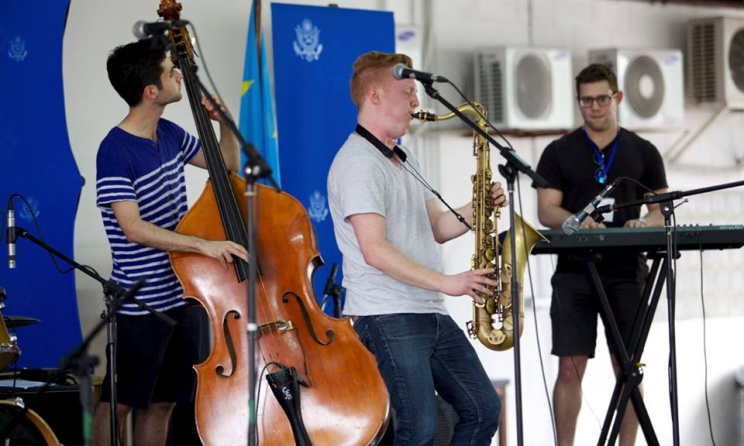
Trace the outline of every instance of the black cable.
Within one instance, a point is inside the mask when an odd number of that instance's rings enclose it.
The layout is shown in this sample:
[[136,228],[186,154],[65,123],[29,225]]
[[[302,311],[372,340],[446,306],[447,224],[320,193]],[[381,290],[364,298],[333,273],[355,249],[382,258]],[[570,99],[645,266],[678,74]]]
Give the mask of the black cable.
[[[214,92],[213,94],[222,105],[225,106],[222,97],[219,93],[216,85],[212,78],[207,65],[203,50],[202,51],[196,29],[193,24],[189,23],[188,25],[193,35],[196,46],[199,52],[194,54],[195,57],[199,57],[202,61],[201,67],[203,68],[206,74],[210,84]],[[261,57],[260,53],[258,57]]]
[[[447,83],[451,85],[455,90],[478,115],[506,144],[510,149],[516,151],[510,142],[480,111],[466,95],[453,83],[448,80]],[[540,354],[540,360],[544,384],[546,388],[546,393],[548,393],[545,371],[538,336],[538,350]],[[554,435],[554,440],[557,445],[557,435],[555,423],[555,417],[553,411],[552,404],[549,404],[552,422],[552,426]],[[579,373],[578,368],[572,357],[573,366],[579,382],[582,399],[585,399],[581,385],[583,378]],[[521,198],[521,189],[518,182],[517,188],[520,204],[520,212],[522,207]],[[590,404],[589,408],[599,425],[599,419]],[[532,289],[534,298],[534,288],[532,283],[531,274],[529,274],[530,286]],[[640,185],[650,192],[656,194],[652,191],[642,185]],[[555,268],[553,265],[553,271],[555,274]],[[528,271],[530,270],[528,260]],[[557,303],[560,307],[560,302]],[[550,401],[549,394],[548,401]],[[552,265],[552,257],[551,262]]]
[[472,101],[468,98],[464,94],[455,84],[448,80],[447,79],[447,83],[451,85],[455,90],[473,109],[478,115],[507,145],[510,149],[516,151],[513,147],[510,142],[481,112],[477,109]]
[[639,181],[633,178],[625,176],[620,176],[622,177],[618,177],[618,180],[629,181],[635,184],[643,189],[649,193],[653,195],[658,195],[658,194]]
[[[264,364],[264,366],[261,371],[258,375],[257,384],[255,404],[256,406],[256,414],[258,413],[258,409],[260,406],[261,385],[263,384],[262,379],[267,370],[270,365],[275,364],[273,361]],[[256,445],[260,444],[260,434],[258,430],[256,432]]]
[[716,445],[712,426],[710,405],[708,391],[708,369],[707,346],[707,328],[704,295],[704,291],[703,256],[703,249],[702,244],[699,245],[700,267],[700,291],[702,315],[703,331],[703,344],[704,366],[704,387],[706,410],[709,432],[712,445]]
[[[676,319],[676,287],[677,265],[677,252],[676,235],[672,240],[672,257],[671,277],[667,277],[667,290],[669,286],[674,286],[671,301],[667,304],[669,305],[668,324],[674,324]],[[667,378],[668,376],[668,387],[670,408],[674,408],[674,396],[673,389],[674,379],[672,379],[677,377],[672,375],[673,370],[672,365],[672,360],[677,358],[672,357],[672,347],[676,347],[671,344],[672,341],[670,337],[670,349],[668,359]],[[670,217],[671,223],[671,227],[675,234],[674,228],[676,228],[676,214],[672,213]]]
[[[13,198],[20,198],[24,203],[32,219],[40,240],[45,243],[46,243],[42,230],[35,213],[32,207],[26,198],[22,195],[18,193],[12,193],[8,199],[8,209]],[[49,255],[57,271],[63,274],[69,273],[75,269],[74,267],[64,270],[60,267],[54,255],[49,251]],[[86,265],[82,265],[82,268],[95,272],[97,274],[96,270],[90,266]],[[5,229],[2,233],[6,233]],[[6,216],[7,214],[7,208],[6,210]],[[5,223],[3,223],[4,227]]]
[[[573,358],[573,355],[570,355],[571,360],[575,374],[579,383],[579,389],[582,400],[586,402],[590,412],[595,419],[601,430],[601,422],[599,418],[583,392],[583,375],[579,374],[578,366]],[[557,290],[553,289],[552,292],[556,294],[554,300],[558,308],[560,314],[563,310]],[[556,272],[556,266],[553,261],[553,254],[550,254],[551,263],[551,267],[553,271],[553,276]],[[560,335],[564,338],[564,344],[565,342],[565,338],[562,321],[558,321],[561,325]]]
[[[558,446],[558,440],[554,412],[550,397],[550,392],[548,387],[539,333],[534,286],[531,273],[530,257],[527,255],[527,273],[530,289],[532,294],[533,310],[533,315],[536,337],[535,336],[538,352],[542,380],[550,415],[552,432],[554,437],[554,444]],[[521,184],[517,180],[517,198],[519,202],[519,208],[520,214],[523,214],[523,207],[521,189]],[[526,223],[522,218],[522,233],[526,235]],[[523,237],[524,247],[526,253],[528,249],[526,237]]]
[[419,172],[412,166],[408,167],[406,162],[401,162],[400,165],[414,178],[438,198],[440,202],[444,204],[450,212],[454,214],[458,221],[468,228],[468,230],[472,230],[472,226],[468,224],[464,217],[449,205],[443,198],[438,191],[433,188],[423,176],[420,172]]

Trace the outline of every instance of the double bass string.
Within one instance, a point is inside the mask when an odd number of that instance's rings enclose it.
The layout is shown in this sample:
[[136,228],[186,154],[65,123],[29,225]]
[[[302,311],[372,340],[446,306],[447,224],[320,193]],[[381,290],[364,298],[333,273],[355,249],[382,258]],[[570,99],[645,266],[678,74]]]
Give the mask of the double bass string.
[[[229,181],[228,171],[218,148],[219,144],[212,129],[210,120],[203,105],[197,98],[202,98],[194,78],[193,65],[188,53],[185,49],[188,36],[185,32],[179,29],[172,32],[174,43],[178,50],[176,60],[184,78],[190,106],[203,144],[205,159],[215,192],[215,198],[218,202],[218,209],[239,209]],[[247,236],[240,212],[225,212],[221,215],[226,232],[227,239],[234,241],[247,248]],[[262,370],[266,369],[270,364],[282,358],[272,357],[281,350],[275,347],[269,349],[271,353],[268,361],[261,345],[268,341],[269,346],[278,344],[273,331],[269,328],[269,337],[262,342],[257,342],[257,350],[263,363]],[[234,258],[237,277],[245,280],[248,276],[245,263],[242,259]],[[269,309],[269,315],[264,305],[256,305],[257,310],[263,317],[264,321],[277,320],[273,313],[273,309]],[[259,269],[257,279],[264,296],[268,294]],[[258,339],[263,338],[265,334],[259,330]],[[211,175],[211,172],[223,172],[224,175]],[[221,102],[212,105],[216,107],[221,106]],[[257,255],[252,254],[253,258],[257,260]],[[262,301],[256,296],[257,303]],[[258,216],[256,212],[254,219]]]
[[[325,343],[317,338],[314,325],[316,304],[307,280],[308,263],[289,263],[282,255],[309,246],[307,253],[317,256],[311,224],[299,201],[262,185],[251,199],[257,211],[250,216],[254,223],[260,223],[262,235],[254,246],[246,231],[238,184],[228,171],[207,108],[203,106],[202,92],[196,72],[187,30],[180,28],[169,33],[176,46],[178,65],[182,72],[191,109],[200,137],[214,195],[208,195],[203,205],[211,210],[216,201],[225,237],[229,240],[251,248],[249,262],[233,257],[233,270],[214,271],[221,282],[189,283],[197,290],[206,285],[217,289],[204,289],[205,305],[218,311],[210,319],[220,344],[213,346],[217,356],[208,358],[198,370],[199,379],[208,381],[197,397],[206,405],[222,398],[230,412],[197,408],[197,422],[202,437],[214,441],[229,432],[236,439],[245,435],[240,426],[246,421],[251,428],[247,436],[255,438],[260,433],[284,444],[293,432],[276,423],[281,406],[271,393],[277,381],[298,379],[303,386],[309,386],[311,370],[320,384],[309,396],[314,405],[332,408],[340,413],[348,413],[347,408],[359,403],[351,390],[339,396],[321,386],[336,377],[320,364],[315,367],[310,352],[315,345],[327,346],[336,338],[336,324],[326,325],[323,331],[328,339]],[[356,372],[356,376],[369,384],[363,393],[370,403],[364,432],[366,444],[378,434],[389,407],[383,382],[379,376]],[[253,279],[253,265],[258,273],[255,278],[255,306],[246,299],[245,279]],[[359,434],[358,428],[333,430],[338,440]],[[336,356],[345,358],[345,364],[358,364],[360,356],[334,350]],[[212,216],[209,220],[209,238],[222,237],[216,230],[219,224]],[[247,327],[249,312],[256,312],[257,333]],[[371,370],[375,363],[364,356],[365,349],[359,342],[355,347],[370,366],[359,370]],[[199,222],[204,229],[204,222],[192,216],[190,229],[200,235]],[[315,431],[328,435],[322,421],[314,420]],[[166,14],[177,10],[175,5],[160,6]],[[217,388],[231,392],[232,396],[215,394]],[[214,266],[211,259],[206,259],[206,273]],[[262,383],[263,376],[272,376],[272,384]],[[226,419],[238,421],[238,428],[233,429]],[[372,386],[377,390],[372,398],[366,395]],[[244,399],[250,404],[247,420]],[[215,99],[212,105],[222,107],[221,100]],[[163,17],[173,21],[177,16]],[[308,413],[311,419],[318,414]],[[349,324],[345,331],[353,331]]]
[[[221,204],[217,207],[221,209],[238,208],[227,175],[215,175],[211,177],[213,185],[216,190],[215,199]],[[227,238],[238,243],[247,248],[247,236],[243,222],[239,212],[226,212],[223,217]],[[259,339],[268,334],[268,339],[258,343],[257,347],[260,354],[264,370],[270,363],[281,360],[273,354],[266,358],[262,344],[268,343],[270,351],[277,352],[281,349],[269,346],[277,344],[274,331],[269,328],[268,333],[258,332]],[[190,98],[201,97],[196,88],[196,82],[192,79],[193,73],[189,61],[180,59],[179,64],[186,64],[183,71],[188,93]],[[210,169],[227,172],[224,160],[218,150],[205,150],[205,158]],[[190,101],[198,126],[212,126],[201,103],[197,101]],[[266,305],[260,305],[262,300],[256,296],[257,304],[256,308],[264,321],[277,320],[273,308],[266,309]],[[259,270],[257,281],[265,297],[268,294]],[[213,132],[204,132],[206,137],[212,140],[213,147],[219,147]],[[242,259],[234,258],[236,269],[247,267]],[[257,260],[257,253],[252,253],[252,257]],[[254,215],[254,221],[258,216],[258,211]],[[247,272],[244,272],[243,277],[247,277]],[[254,227],[258,225],[254,222]]]
[[[188,50],[191,46],[185,42],[190,42],[188,31],[174,30],[174,45],[177,38],[184,51],[179,51],[179,56],[185,54],[186,56],[178,58],[179,67],[183,66],[185,68],[182,72],[186,80],[187,92],[190,98],[196,98],[201,97],[193,79],[192,58],[187,56],[191,54]],[[228,214],[224,220],[228,239],[238,242],[247,249],[247,236],[241,216],[238,212]],[[214,197],[222,204],[221,209],[229,206],[222,197],[227,197],[226,201],[233,197],[233,209],[239,209],[232,193],[228,176],[215,175],[219,178],[228,178],[228,182],[213,178],[213,186],[220,191]],[[227,172],[223,157],[219,156],[219,151],[205,151],[208,167],[219,168],[223,172]],[[211,126],[209,118],[205,115],[204,110],[200,103],[195,101],[193,104],[191,100],[189,102],[198,125]],[[262,370],[266,370],[267,366],[275,362],[267,360],[259,342],[257,346],[263,362]],[[267,317],[265,307],[261,304],[258,312],[264,316],[264,321],[277,320],[271,308],[271,318]],[[260,273],[258,262],[256,266],[258,271],[257,278],[265,295],[267,295],[265,285]],[[213,148],[219,145],[213,132],[204,132],[212,140]],[[254,215],[254,227],[257,227],[256,219],[259,214],[258,209],[260,200],[256,199],[256,211]],[[269,330],[271,344],[277,344],[273,330]],[[218,97],[218,103],[212,106],[221,106],[224,102]],[[238,258],[234,259],[243,266],[243,260]],[[258,339],[264,334],[259,331]],[[236,271],[238,278],[242,275]],[[242,276],[247,277],[247,271]],[[279,352],[275,346],[273,350]],[[241,268],[237,264],[235,268]]]

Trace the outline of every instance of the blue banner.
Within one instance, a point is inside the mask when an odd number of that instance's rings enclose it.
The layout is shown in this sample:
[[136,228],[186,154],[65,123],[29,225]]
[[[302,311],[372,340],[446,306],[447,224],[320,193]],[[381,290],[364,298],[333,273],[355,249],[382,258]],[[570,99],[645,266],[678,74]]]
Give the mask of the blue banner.
[[[357,121],[356,108],[350,97],[349,86],[353,63],[361,54],[371,51],[393,52],[395,47],[394,15],[390,12],[293,5],[272,3],[272,29],[278,129],[281,143],[280,162],[284,189],[299,199],[307,208],[317,233],[320,253],[327,266],[318,270],[314,279],[316,298],[321,299],[325,281],[329,276],[332,264],[341,265],[341,255],[336,244],[327,199],[326,179],[332,161],[337,151],[353,131]],[[332,306],[328,305],[325,312],[332,313]],[[335,281],[341,283],[341,273]]]
[[[262,28],[256,26],[255,10],[256,0],[254,0],[251,12],[247,40],[243,80],[241,90],[241,103],[239,127],[241,133],[246,141],[253,144],[266,161],[273,172],[273,178],[281,186],[277,134],[275,122],[270,80]],[[242,160],[241,165],[245,164],[245,155],[241,154]],[[260,51],[256,42],[260,41]]]
[[[21,194],[27,201],[17,198],[13,200],[16,224],[69,257],[73,256],[74,221],[82,185],[82,179],[71,152],[66,126],[62,74],[62,45],[69,0],[3,0],[0,6],[0,102],[5,105],[0,113],[0,148],[2,155],[0,166],[0,200],[7,200],[13,194]],[[23,316],[40,319],[38,324],[17,329],[18,347],[22,352],[18,367],[57,367],[62,356],[74,348],[81,340],[74,272],[64,274],[57,270],[48,253],[27,239],[17,238],[17,269],[7,268],[7,254],[0,255],[0,285],[8,292],[3,315]],[[69,265],[59,261],[61,269],[68,269]]]

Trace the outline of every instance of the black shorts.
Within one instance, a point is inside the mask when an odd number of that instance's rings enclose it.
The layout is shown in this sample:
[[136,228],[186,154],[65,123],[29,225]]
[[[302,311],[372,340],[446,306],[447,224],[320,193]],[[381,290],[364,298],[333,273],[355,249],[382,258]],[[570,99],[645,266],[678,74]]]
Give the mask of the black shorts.
[[[200,320],[197,307],[185,305],[163,312],[177,322],[173,327],[150,314],[139,316],[117,315],[117,402],[134,408],[145,409],[153,402],[188,402],[193,401],[195,389],[196,377],[193,367],[199,360]],[[101,391],[101,401],[110,402],[110,377],[107,369]]]
[[[552,279],[553,291],[551,307],[552,335],[553,346],[552,353],[557,356],[586,356],[593,358],[595,354],[597,331],[597,323],[600,307],[598,299],[593,292],[585,275],[570,273],[555,273]],[[626,347],[628,346],[639,306],[642,300],[642,294],[645,281],[634,278],[611,278],[602,276],[602,283],[611,309]],[[609,330],[606,326],[605,335],[609,343]]]

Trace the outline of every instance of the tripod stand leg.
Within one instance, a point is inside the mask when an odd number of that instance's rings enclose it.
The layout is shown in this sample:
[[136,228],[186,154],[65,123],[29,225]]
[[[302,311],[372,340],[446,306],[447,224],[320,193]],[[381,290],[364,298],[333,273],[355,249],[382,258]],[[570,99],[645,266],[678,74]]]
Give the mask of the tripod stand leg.
[[[621,427],[628,401],[632,397],[633,405],[649,445],[658,444],[638,387],[642,379],[640,357],[644,347],[664,280],[664,275],[660,267],[659,259],[655,259],[642,295],[641,307],[637,310],[630,348],[633,354],[629,355],[612,312],[594,261],[590,259],[584,262],[588,279],[599,301],[600,313],[603,322],[608,329],[611,352],[615,355],[619,370],[617,380],[599,439],[598,445],[614,445]],[[653,295],[651,303],[647,305],[648,297]],[[608,433],[612,427],[608,442]]]
[[623,386],[621,396],[617,408],[615,422],[607,444],[614,445],[619,435],[626,412],[628,402],[633,395],[633,406],[636,410],[636,414],[643,413],[648,418],[646,410],[638,388],[642,379],[643,374],[640,364],[634,364],[631,371],[627,376],[628,378]]
[[614,414],[618,406],[617,403],[620,399],[620,396],[623,388],[624,381],[619,377],[616,382],[615,386],[605,418],[598,442],[599,446],[605,445],[607,439],[608,433],[612,427],[612,423],[614,418]]
[[631,399],[638,420],[643,432],[646,441],[649,446],[659,446],[659,441],[652,426],[651,421],[642,398],[638,389],[634,389],[631,395]]

